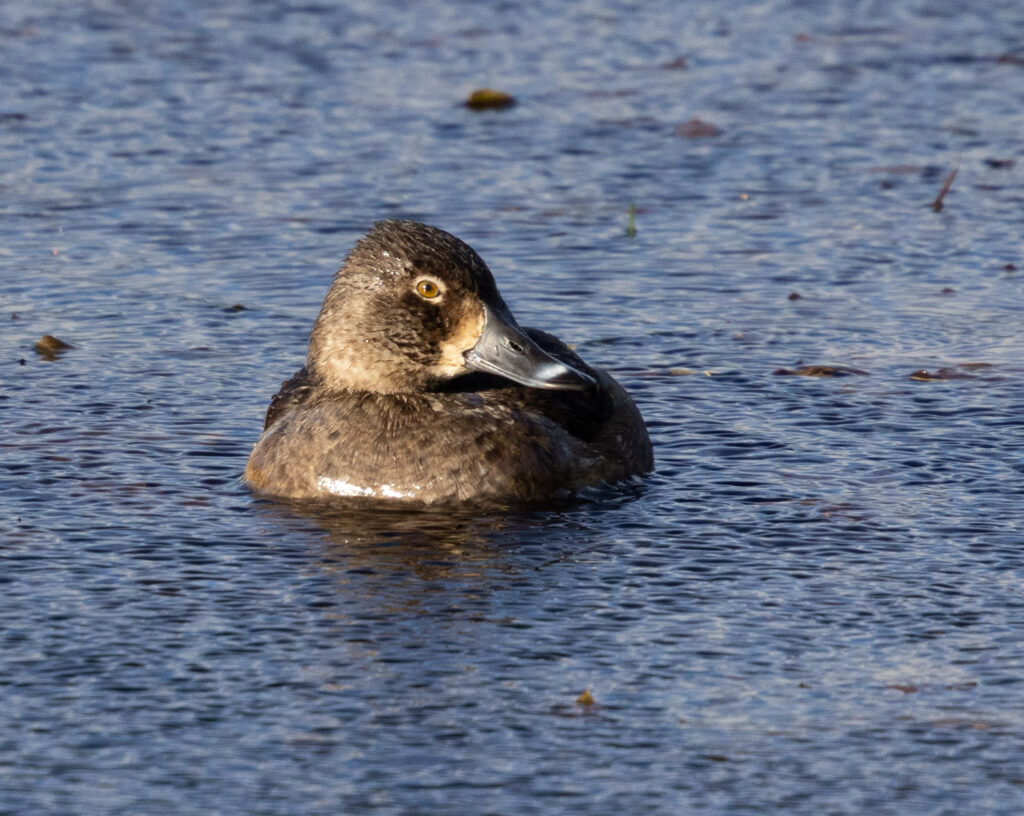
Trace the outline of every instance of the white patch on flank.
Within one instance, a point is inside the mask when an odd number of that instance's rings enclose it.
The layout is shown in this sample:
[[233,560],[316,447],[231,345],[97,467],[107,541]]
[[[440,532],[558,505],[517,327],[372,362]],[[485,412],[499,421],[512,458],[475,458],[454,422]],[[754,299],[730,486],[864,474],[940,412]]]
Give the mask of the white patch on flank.
[[323,477],[318,478],[317,485],[319,489],[333,495],[351,497],[359,496],[393,498],[413,498],[415,494],[401,491],[391,485],[382,485],[378,487],[361,487],[337,478]]
[[335,479],[327,477],[319,477],[317,485],[320,490],[336,495],[343,496],[370,496],[374,495],[374,491],[370,488],[365,488],[357,486],[339,479]]
[[379,495],[390,498],[412,498],[414,494],[413,493],[403,492],[398,490],[391,485],[382,485],[379,489]]

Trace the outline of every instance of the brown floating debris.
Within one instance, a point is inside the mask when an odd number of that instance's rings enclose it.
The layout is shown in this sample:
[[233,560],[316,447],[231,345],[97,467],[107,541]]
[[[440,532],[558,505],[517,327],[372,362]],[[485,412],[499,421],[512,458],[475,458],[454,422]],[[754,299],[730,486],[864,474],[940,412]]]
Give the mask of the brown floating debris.
[[589,689],[585,689],[576,700],[576,703],[582,705],[587,706],[594,705],[596,702]]
[[662,63],[659,67],[664,70],[688,70],[688,64],[686,58],[680,56],[674,60],[668,62]]
[[943,199],[949,191],[958,172],[960,161],[960,157],[958,157],[956,165],[947,177],[943,186],[935,200],[932,203],[931,207],[934,212],[941,212],[943,209]]
[[676,125],[674,131],[676,135],[685,138],[709,138],[719,135],[719,128],[713,124],[697,118],[694,118],[686,122]]
[[814,509],[825,518],[834,518],[855,521],[864,521],[870,518],[870,512],[856,503],[827,501],[820,498],[795,499],[797,505]]
[[490,88],[481,88],[472,92],[466,100],[464,105],[473,110],[492,110],[509,108],[516,104],[515,98],[508,93]]
[[55,359],[57,355],[75,347],[51,335],[47,334],[34,344],[34,348],[37,353],[47,359],[51,360]]
[[920,381],[976,380],[980,379],[991,380],[1001,380],[1005,378],[998,376],[982,376],[972,372],[984,371],[993,367],[991,363],[963,363],[955,366],[943,367],[933,371],[922,369],[916,371],[909,375],[909,379]]
[[925,683],[921,684],[907,683],[890,683],[885,685],[885,689],[901,691],[906,694],[918,693],[920,691],[969,691],[977,686],[977,681],[965,681],[965,682],[950,684],[941,684]]
[[932,727],[953,728],[961,730],[990,730],[994,729],[1005,730],[1009,727],[1007,722],[1002,721],[989,721],[975,720],[968,718],[958,718],[953,717],[947,718],[937,719],[931,722]]
[[844,366],[818,365],[805,365],[795,369],[780,368],[773,372],[775,375],[788,376],[796,376],[819,377],[825,378],[830,377],[839,377],[855,375],[866,375],[870,372],[850,367]]
[[795,301],[801,299],[801,295],[795,291],[788,294],[788,300]]

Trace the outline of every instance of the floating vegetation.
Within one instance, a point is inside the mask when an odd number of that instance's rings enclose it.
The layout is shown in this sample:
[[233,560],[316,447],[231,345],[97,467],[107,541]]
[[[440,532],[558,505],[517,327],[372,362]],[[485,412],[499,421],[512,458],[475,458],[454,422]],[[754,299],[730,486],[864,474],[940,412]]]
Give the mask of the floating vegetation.
[[75,347],[51,335],[47,334],[34,344],[35,351],[42,357],[47,360],[55,360],[59,354],[60,354]]
[[856,368],[845,366],[819,365],[805,365],[794,369],[780,368],[773,372],[775,375],[786,376],[799,376],[829,378],[857,375],[862,376],[870,373]]
[[960,157],[958,157],[956,166],[949,174],[946,179],[943,186],[938,195],[931,205],[932,210],[937,213],[943,211],[943,199],[949,191],[958,172],[960,163]]
[[889,683],[885,685],[884,689],[900,691],[905,694],[913,694],[923,691],[969,691],[977,686],[977,681],[966,681],[961,683],[947,684],[939,684],[925,683],[921,684],[911,683]]
[[516,104],[515,98],[508,93],[490,88],[483,88],[473,91],[465,101],[465,106],[473,110],[493,110],[510,108]]
[[628,221],[626,229],[626,236],[631,238],[636,236],[636,232],[635,217],[636,209],[634,204],[630,204],[628,211]]
[[999,376],[984,376],[985,371],[994,367],[991,363],[964,363],[954,366],[940,368],[934,371],[920,369],[910,374],[909,379],[917,381],[981,380],[993,380],[998,381],[1006,378]]
[[685,57],[680,56],[673,60],[660,64],[659,68],[663,70],[688,70],[688,63]]
[[713,124],[697,118],[694,118],[686,122],[676,125],[674,131],[677,136],[694,139],[716,137],[719,133],[719,128]]

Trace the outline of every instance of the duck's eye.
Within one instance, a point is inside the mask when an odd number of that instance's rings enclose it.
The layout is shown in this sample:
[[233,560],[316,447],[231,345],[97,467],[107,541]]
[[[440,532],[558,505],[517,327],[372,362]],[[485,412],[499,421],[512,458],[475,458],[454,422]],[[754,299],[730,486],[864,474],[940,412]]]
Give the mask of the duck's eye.
[[419,281],[416,285],[416,290],[420,296],[426,299],[436,299],[440,294],[440,288],[435,282],[427,279]]

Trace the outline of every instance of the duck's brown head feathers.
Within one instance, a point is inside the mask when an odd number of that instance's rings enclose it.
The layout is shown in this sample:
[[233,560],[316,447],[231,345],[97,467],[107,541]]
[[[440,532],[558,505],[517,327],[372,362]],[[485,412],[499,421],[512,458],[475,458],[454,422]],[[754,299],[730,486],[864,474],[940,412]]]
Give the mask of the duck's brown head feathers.
[[491,272],[476,252],[461,240],[439,229],[409,221],[381,221],[356,245],[334,278],[311,334],[307,368],[329,388],[381,393],[413,393],[433,387],[473,370],[491,371],[537,387],[565,388],[589,386],[588,378],[548,356],[521,331],[498,292]]

